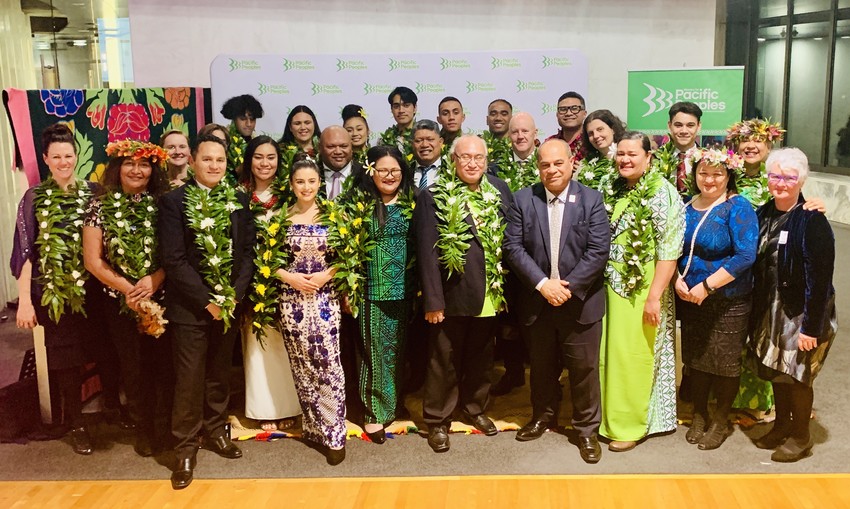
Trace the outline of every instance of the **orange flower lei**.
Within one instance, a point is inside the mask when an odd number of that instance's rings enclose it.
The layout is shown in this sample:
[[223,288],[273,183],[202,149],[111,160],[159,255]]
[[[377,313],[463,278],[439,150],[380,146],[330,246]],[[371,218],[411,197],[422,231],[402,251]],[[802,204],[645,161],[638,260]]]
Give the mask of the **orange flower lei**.
[[161,147],[152,143],[128,139],[122,141],[109,143],[106,148],[106,153],[110,158],[119,157],[131,157],[136,160],[147,159],[161,167],[165,167],[168,156],[167,152]]

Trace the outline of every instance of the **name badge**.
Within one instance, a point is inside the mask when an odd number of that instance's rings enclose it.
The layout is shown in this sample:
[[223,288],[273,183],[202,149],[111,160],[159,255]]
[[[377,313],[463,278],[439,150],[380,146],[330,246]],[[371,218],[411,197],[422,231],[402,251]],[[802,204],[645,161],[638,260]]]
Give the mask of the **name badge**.
[[781,245],[787,244],[788,238],[788,231],[783,231],[780,232],[779,241],[777,242]]
[[571,203],[575,203],[576,199],[576,197],[573,193],[572,195],[569,195],[568,200]]

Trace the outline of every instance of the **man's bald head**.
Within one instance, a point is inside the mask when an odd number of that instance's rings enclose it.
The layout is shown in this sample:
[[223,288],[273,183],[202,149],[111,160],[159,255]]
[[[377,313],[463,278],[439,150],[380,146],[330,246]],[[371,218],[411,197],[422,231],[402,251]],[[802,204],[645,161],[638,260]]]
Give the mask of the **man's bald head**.
[[511,141],[513,150],[518,157],[522,159],[526,159],[531,154],[535,147],[535,143],[537,136],[537,129],[533,117],[526,112],[519,112],[512,117],[509,126],[509,134]]
[[344,127],[337,125],[333,125],[325,128],[322,132],[320,138],[320,156],[323,163],[331,169],[335,171],[342,170],[345,166],[349,164],[353,156],[352,144],[350,135]]

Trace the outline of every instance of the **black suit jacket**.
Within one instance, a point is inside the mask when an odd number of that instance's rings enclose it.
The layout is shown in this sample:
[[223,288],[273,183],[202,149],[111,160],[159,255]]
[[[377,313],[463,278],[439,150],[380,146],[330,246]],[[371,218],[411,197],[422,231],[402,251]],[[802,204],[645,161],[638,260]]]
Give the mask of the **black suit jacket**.
[[[213,318],[205,308],[209,304],[212,292],[204,281],[200,271],[202,257],[195,244],[195,233],[190,229],[184,210],[184,203],[187,187],[197,185],[193,179],[184,185],[162,196],[159,205],[158,229],[162,265],[166,273],[166,291],[165,295],[166,317],[177,324],[201,325],[209,322]],[[254,223],[247,196],[238,190],[236,196],[243,208],[231,213],[231,232],[233,259],[231,282],[235,288],[237,303],[244,298],[253,275],[253,247],[256,241]]]
[[[560,242],[558,266],[561,279],[568,282],[572,297],[562,306],[568,315],[583,324],[594,323],[603,317],[605,310],[605,294],[603,290],[603,273],[609,254],[611,237],[609,222],[600,193],[574,181],[569,186],[568,199],[564,206]],[[516,303],[521,321],[528,326],[534,322],[548,302],[535,288],[540,280],[549,276],[551,264],[550,260],[549,217],[546,193],[542,182],[516,192],[513,204],[508,214],[508,223],[503,247],[508,265],[522,284]]]
[[[436,215],[436,208],[432,190],[420,192],[415,209],[415,218],[417,237],[417,260],[425,312],[444,310],[445,316],[477,316],[482,311],[485,295],[485,265],[483,248],[471,216],[467,215],[465,219],[473,236],[465,258],[465,268],[463,274],[454,273],[448,278],[448,272],[439,260],[439,252],[435,245],[438,239],[438,221]],[[508,186],[501,180],[489,175],[484,175],[488,180],[500,192],[501,198],[499,215],[503,220],[513,200]]]

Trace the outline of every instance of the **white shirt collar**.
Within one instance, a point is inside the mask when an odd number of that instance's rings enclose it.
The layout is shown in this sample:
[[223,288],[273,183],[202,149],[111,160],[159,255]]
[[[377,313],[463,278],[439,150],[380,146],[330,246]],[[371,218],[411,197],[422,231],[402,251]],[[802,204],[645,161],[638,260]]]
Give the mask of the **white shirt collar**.
[[[350,160],[347,165],[340,170],[338,170],[344,177],[348,177],[351,172],[352,167],[352,163]],[[328,176],[332,175],[336,170],[331,169],[326,165],[324,165],[324,173]]]
[[197,185],[197,186],[206,191],[209,192],[213,189],[209,187],[200,183],[196,178],[195,181]]
[[[569,189],[571,181],[564,190],[557,196],[558,200],[562,203],[566,203]],[[544,187],[547,199],[547,204],[551,204],[552,201],[556,196],[547,189],[546,190]]]

